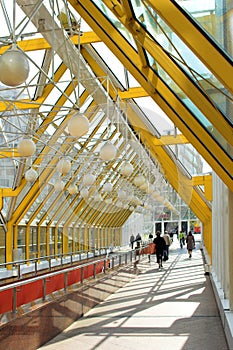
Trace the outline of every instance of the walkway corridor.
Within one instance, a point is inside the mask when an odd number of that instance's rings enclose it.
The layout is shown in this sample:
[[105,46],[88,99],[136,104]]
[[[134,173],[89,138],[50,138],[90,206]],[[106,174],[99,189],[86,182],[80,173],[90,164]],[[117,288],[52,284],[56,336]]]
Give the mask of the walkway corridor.
[[92,350],[96,349],[105,350],[153,350],[227,350],[228,348],[209,279],[204,273],[202,254],[198,246],[193,252],[193,257],[189,259],[186,249],[180,249],[176,240],[170,250],[170,258],[164,265],[163,269],[159,271],[153,255],[149,264],[147,258],[142,259],[138,265],[138,274],[136,278],[108,298],[102,303],[90,311],[82,318],[73,324],[62,333],[41,348],[41,350]]

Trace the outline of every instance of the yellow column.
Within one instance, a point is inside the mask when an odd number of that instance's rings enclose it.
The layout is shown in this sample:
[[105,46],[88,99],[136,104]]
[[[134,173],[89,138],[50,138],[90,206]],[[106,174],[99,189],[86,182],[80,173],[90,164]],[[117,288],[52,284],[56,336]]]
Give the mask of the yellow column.
[[46,226],[46,254],[47,256],[50,255],[49,242],[49,226]]
[[37,226],[37,239],[38,253],[38,258],[40,258],[41,254],[41,244],[40,246],[41,242],[41,227],[39,226]]
[[28,225],[26,226],[25,239],[25,258],[27,261],[30,257],[30,226]]
[[64,254],[68,253],[68,229],[65,225],[63,228],[62,237],[62,248],[63,246],[62,253]]
[[83,238],[84,244],[84,251],[88,251],[88,234],[87,227],[85,226],[84,230],[84,234],[83,232],[84,236]]
[[58,229],[57,225],[54,229],[54,254],[57,255],[58,253]]
[[[6,255],[6,262],[11,262],[13,259],[13,253],[12,249],[13,245],[13,239],[14,227],[10,222],[7,224],[6,241],[5,239]],[[9,265],[8,267],[7,265],[7,269],[11,269],[13,267]],[[15,241],[14,242],[15,244]]]

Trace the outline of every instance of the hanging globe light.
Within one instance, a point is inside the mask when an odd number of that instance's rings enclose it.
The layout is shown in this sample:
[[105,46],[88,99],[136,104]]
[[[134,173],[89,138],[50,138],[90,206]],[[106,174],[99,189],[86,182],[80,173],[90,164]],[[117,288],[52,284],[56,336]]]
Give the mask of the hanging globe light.
[[74,184],[70,184],[70,185],[67,189],[70,195],[72,195],[76,193],[77,193],[77,186]]
[[83,178],[83,179],[82,183],[86,186],[92,186],[94,183],[96,179],[96,177],[92,174],[85,174]]
[[18,144],[18,151],[20,155],[20,156],[24,157],[28,157],[33,155],[34,154],[36,150],[36,146],[33,140],[28,138],[24,138],[26,139],[22,139]]
[[130,211],[134,211],[135,207],[134,209],[134,206],[130,206],[129,209]]
[[119,200],[117,200],[116,205],[117,207],[121,208],[122,206],[122,202]]
[[65,184],[60,178],[58,179],[54,182],[54,187],[55,191],[62,191],[64,189],[65,185]]
[[112,198],[106,198],[105,201],[106,204],[111,204],[112,202]]
[[29,74],[29,65],[28,60],[24,53],[17,48],[15,44],[12,47],[0,56],[0,81],[4,84],[8,86],[17,86],[23,84],[26,80]]
[[125,200],[127,197],[127,193],[123,190],[119,190],[117,191],[118,195],[118,198],[122,200]]
[[109,161],[113,160],[116,156],[117,150],[115,146],[109,141],[106,141],[104,145],[101,147],[100,152],[100,158],[104,161]]
[[156,200],[159,196],[159,193],[157,191],[153,191],[151,195],[152,198]]
[[120,171],[121,175],[126,176],[130,176],[134,169],[131,163],[127,162],[125,162],[121,168]]
[[102,194],[97,193],[94,197],[94,199],[93,197],[94,201],[99,202],[97,201],[102,201],[103,199],[101,195]]
[[59,172],[63,174],[67,174],[70,170],[71,168],[71,164],[70,160],[63,158],[59,160],[56,167]]
[[80,137],[86,134],[89,130],[89,121],[87,117],[83,114],[78,111],[76,112],[75,112],[71,118],[68,123],[68,130],[72,137]]
[[25,173],[25,178],[27,182],[33,182],[37,179],[38,175],[38,173],[32,168],[28,169]]
[[149,184],[149,182],[147,181],[143,182],[145,183],[141,183],[143,184],[139,186],[141,190],[146,191],[147,191]]
[[80,196],[83,198],[87,198],[89,196],[89,192],[87,188],[82,188],[80,191]]
[[113,188],[113,186],[110,182],[106,182],[103,186],[103,191],[106,192],[111,192]]
[[135,177],[134,180],[134,184],[139,187],[145,182],[145,177],[143,175],[139,175]]

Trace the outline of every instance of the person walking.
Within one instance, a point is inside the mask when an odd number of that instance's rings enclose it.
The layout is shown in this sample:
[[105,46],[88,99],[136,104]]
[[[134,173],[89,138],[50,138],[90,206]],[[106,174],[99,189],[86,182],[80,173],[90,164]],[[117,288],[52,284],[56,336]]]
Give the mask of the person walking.
[[183,231],[181,230],[179,234],[179,236],[180,248],[182,249],[185,243],[185,235]]
[[153,242],[155,245],[156,252],[155,253],[157,258],[157,262],[159,266],[159,270],[160,269],[163,267],[162,262],[163,255],[166,248],[166,243],[163,237],[161,237],[161,232],[159,231],[156,232],[156,236],[153,241]]
[[186,238],[187,248],[189,256],[190,259],[192,256],[192,250],[194,249],[195,245],[195,240],[193,235],[191,231],[189,231],[187,236]]
[[130,239],[131,249],[133,249],[134,245],[135,238],[133,234],[131,234]]
[[165,230],[163,237],[165,241],[166,245],[166,247],[164,251],[164,261],[169,259],[169,249],[171,242],[170,237],[167,230],[166,232]]
[[138,233],[136,236],[136,240],[135,238],[136,242],[141,242],[142,239],[140,234]]

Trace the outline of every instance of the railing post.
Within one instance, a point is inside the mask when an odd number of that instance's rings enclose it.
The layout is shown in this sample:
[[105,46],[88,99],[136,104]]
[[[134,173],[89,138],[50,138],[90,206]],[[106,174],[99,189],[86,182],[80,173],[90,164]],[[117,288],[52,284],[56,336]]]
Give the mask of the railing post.
[[106,273],[106,259],[104,259],[104,261],[103,272]]
[[114,257],[112,257],[112,269],[114,269]]
[[96,278],[96,263],[94,263],[94,273],[93,271],[94,275],[94,278]]
[[37,275],[37,270],[38,272],[37,265],[37,260],[35,260],[35,275]]
[[122,265],[121,264],[121,257],[122,259],[121,255],[117,256],[119,257],[119,261],[118,266]]
[[125,265],[127,265],[127,253],[125,253]]
[[68,275],[66,271],[64,274],[64,290],[65,294],[67,290],[67,281]]
[[46,299],[46,278],[43,278],[43,301],[47,300]]
[[13,313],[16,313],[17,305],[17,287],[14,287],[13,290]]
[[84,269],[85,268],[81,267],[81,284],[83,284],[84,278]]

